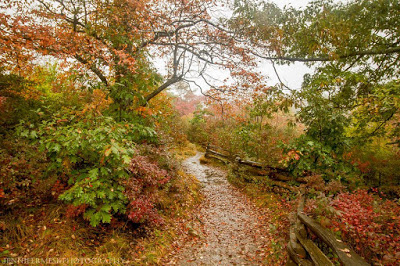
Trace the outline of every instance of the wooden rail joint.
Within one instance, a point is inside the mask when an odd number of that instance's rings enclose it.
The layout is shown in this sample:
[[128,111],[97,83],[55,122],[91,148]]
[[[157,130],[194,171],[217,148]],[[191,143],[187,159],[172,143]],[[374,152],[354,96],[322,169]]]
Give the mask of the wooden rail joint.
[[[324,228],[314,220],[303,213],[297,213],[297,217],[301,224],[299,225],[307,228],[321,240],[331,248],[333,252],[337,255],[339,260],[342,265],[349,266],[357,265],[362,266],[370,265],[360,256],[340,240],[336,238],[332,232]],[[326,255],[318,247],[312,240],[308,238],[307,233],[304,235],[301,229],[292,226],[292,231],[290,237],[291,239],[288,245],[288,251],[290,259],[297,265],[334,265]],[[304,256],[303,248],[306,252],[306,256]]]

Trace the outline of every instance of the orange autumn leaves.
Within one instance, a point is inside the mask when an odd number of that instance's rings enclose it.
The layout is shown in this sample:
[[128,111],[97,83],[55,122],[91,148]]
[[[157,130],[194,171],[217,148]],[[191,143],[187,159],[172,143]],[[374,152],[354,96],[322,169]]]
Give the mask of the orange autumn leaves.
[[290,150],[287,154],[283,156],[282,160],[279,162],[282,164],[286,166],[287,166],[290,161],[295,160],[297,161],[300,160],[301,156],[303,155],[300,151],[296,150]]
[[[1,29],[2,37],[0,41],[0,47],[2,63],[11,68],[15,67],[23,70],[25,64],[30,63],[34,60],[49,55],[59,59],[66,59],[69,63],[73,59],[77,60],[81,67],[102,72],[102,76],[107,76],[106,72],[111,70],[119,64],[123,65],[131,71],[135,72],[136,61],[130,52],[128,45],[117,38],[130,38],[139,36],[139,30],[147,28],[141,23],[141,29],[127,25],[127,20],[119,22],[113,18],[118,17],[129,17],[129,21],[144,22],[145,7],[137,1],[115,1],[108,6],[100,1],[82,1],[73,4],[51,1],[33,1],[19,0],[10,2],[10,9],[0,10],[0,20],[3,25]],[[120,8],[121,2],[125,4]],[[114,13],[111,16],[110,10]]]
[[170,62],[165,86],[158,84],[141,91],[147,101],[153,97],[147,98],[154,93],[158,93],[174,83],[186,80],[193,72],[206,69],[210,65],[229,70],[232,74],[232,84],[217,84],[215,77],[210,77],[201,71],[199,78],[203,78],[218,90],[209,93],[215,98],[223,98],[223,93],[231,97],[239,90],[263,89],[263,77],[251,70],[255,67],[254,57],[247,52],[243,43],[239,42],[232,31],[224,28],[224,23],[215,21],[211,14],[213,10],[221,7],[221,3],[215,0],[201,1],[196,0],[188,1],[166,0],[159,1],[147,0],[120,0],[108,1],[92,0],[70,1],[35,0],[12,0],[0,10],[0,20],[4,26],[0,28],[2,35],[0,46],[2,65],[11,70],[28,73],[32,67],[40,61],[47,61],[51,58],[66,62],[66,67],[84,73],[89,73],[88,78],[102,83],[107,89],[127,79],[132,80],[133,75],[141,75],[146,71],[142,66],[149,63],[149,57],[163,57]]

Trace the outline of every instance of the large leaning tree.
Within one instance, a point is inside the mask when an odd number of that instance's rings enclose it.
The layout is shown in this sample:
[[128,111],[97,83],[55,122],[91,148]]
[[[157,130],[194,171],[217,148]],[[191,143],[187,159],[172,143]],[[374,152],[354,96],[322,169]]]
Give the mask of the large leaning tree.
[[[38,59],[43,60],[43,56],[48,56],[63,60],[73,69],[90,73],[91,77],[100,82],[103,88],[108,89],[114,102],[120,103],[120,108],[124,108],[133,102],[133,97],[141,105],[147,104],[151,99],[173,84],[184,81],[199,86],[199,79],[219,91],[229,92],[245,87],[248,82],[255,83],[260,81],[256,75],[250,73],[254,57],[244,52],[248,40],[238,39],[233,31],[226,28],[220,10],[226,10],[221,1],[210,0],[11,0],[0,4],[0,62],[2,66],[19,72],[29,71],[30,63],[37,63]],[[167,59],[168,64],[168,74],[161,78],[155,74],[155,69],[151,66],[150,61],[159,58]],[[229,86],[221,86],[221,78],[210,73],[218,74],[221,68],[231,71],[232,77]]]

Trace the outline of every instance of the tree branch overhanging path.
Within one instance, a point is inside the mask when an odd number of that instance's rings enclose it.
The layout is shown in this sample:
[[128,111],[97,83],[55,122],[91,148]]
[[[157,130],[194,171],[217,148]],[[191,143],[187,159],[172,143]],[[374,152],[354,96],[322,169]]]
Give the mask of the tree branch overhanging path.
[[[1,18],[5,20],[3,50],[12,50],[9,40],[14,37],[13,44],[17,43],[24,48],[27,56],[35,57],[49,55],[62,60],[75,60],[77,69],[87,70],[111,91],[115,88],[129,87],[130,79],[142,74],[140,68],[143,63],[149,65],[149,58],[166,58],[168,62],[168,74],[163,82],[158,81],[151,83],[145,88],[138,89],[132,93],[141,95],[143,105],[173,84],[182,81],[195,79],[210,68],[225,68],[235,72],[247,72],[254,64],[250,55],[244,53],[243,43],[237,42],[237,34],[211,16],[212,10],[219,8],[219,1],[181,1],[171,0],[155,1],[151,0],[137,1],[106,1],[84,0],[80,1],[20,0],[13,0],[8,5],[4,4],[3,8],[14,8],[24,15],[13,17],[5,15]],[[10,65],[15,62],[9,57]],[[23,64],[18,66],[20,68],[24,68]],[[222,90],[229,91],[229,87]],[[241,84],[232,84],[233,87]]]
[[389,47],[385,49],[376,49],[364,50],[335,55],[331,56],[327,55],[318,57],[308,57],[306,56],[302,57],[280,56],[271,56],[265,55],[251,51],[252,54],[258,57],[263,59],[277,61],[300,62],[330,62],[357,57],[370,56],[380,55],[384,55],[399,54],[400,52],[400,46],[398,47]]

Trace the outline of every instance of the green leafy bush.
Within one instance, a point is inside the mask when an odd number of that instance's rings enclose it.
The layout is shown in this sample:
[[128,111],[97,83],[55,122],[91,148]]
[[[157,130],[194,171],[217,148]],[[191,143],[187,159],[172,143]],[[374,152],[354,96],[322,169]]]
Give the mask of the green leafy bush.
[[194,116],[189,122],[189,126],[187,134],[188,134],[188,139],[195,143],[206,144],[210,141],[209,140],[207,129],[207,121],[206,117],[210,115],[209,111],[203,110],[197,110],[194,112]]
[[57,173],[60,178],[68,182],[69,187],[59,198],[76,206],[86,205],[84,217],[90,221],[91,225],[96,226],[101,222],[106,223],[110,222],[113,214],[125,212],[126,208],[127,198],[124,193],[124,188],[119,181],[129,178],[128,167],[135,152],[135,143],[143,138],[154,139],[156,134],[152,129],[138,124],[131,124],[117,123],[113,118],[100,116],[93,118],[82,119],[73,115],[60,117],[56,116],[51,120],[42,122],[37,129],[33,128],[19,127],[18,131],[21,135],[35,140],[41,151],[45,151],[51,162],[48,170]]
[[289,144],[280,143],[286,155],[281,162],[296,176],[301,176],[310,173],[314,173],[321,174],[325,180],[336,179],[340,179],[355,170],[353,166],[347,161],[341,158],[341,156],[337,155],[331,147],[304,135]]

